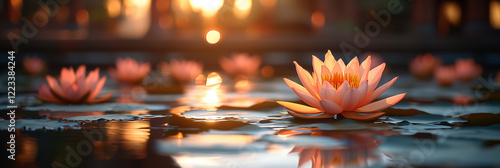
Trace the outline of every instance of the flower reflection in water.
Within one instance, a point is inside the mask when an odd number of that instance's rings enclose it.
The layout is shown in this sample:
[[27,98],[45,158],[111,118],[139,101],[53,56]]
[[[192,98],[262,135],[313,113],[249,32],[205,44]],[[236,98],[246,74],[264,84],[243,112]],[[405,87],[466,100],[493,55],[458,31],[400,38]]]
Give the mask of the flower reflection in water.
[[[347,141],[347,145],[340,145],[337,147],[328,148],[311,146],[295,146],[289,153],[298,153],[299,156],[298,167],[305,167],[306,163],[311,162],[311,167],[315,168],[326,167],[347,167],[351,166],[358,167],[368,167],[382,162],[382,156],[378,149],[379,140],[374,137],[381,135],[393,134],[391,132],[375,130],[358,130],[356,131],[314,131],[311,136],[325,136],[340,140]],[[284,134],[289,134],[292,132],[287,132]]]

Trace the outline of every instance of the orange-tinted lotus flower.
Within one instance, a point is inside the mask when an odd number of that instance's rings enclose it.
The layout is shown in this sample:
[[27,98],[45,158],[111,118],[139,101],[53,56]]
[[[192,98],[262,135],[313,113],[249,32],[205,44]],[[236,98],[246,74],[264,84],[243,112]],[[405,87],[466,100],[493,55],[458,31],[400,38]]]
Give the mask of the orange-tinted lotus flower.
[[82,65],[77,68],[76,74],[72,67],[68,68],[62,68],[60,76],[58,80],[53,77],[49,75],[45,76],[48,83],[48,86],[42,83],[39,88],[37,98],[45,102],[59,103],[64,104],[70,104],[87,103],[89,104],[102,102],[107,100],[111,98],[113,94],[109,93],[101,97],[97,97],[104,85],[106,81],[106,77],[99,78],[99,68],[92,71],[86,76],[86,69],[85,65]]
[[457,79],[463,81],[467,82],[472,80],[482,74],[482,69],[480,65],[475,64],[474,60],[471,58],[468,59],[457,59],[455,63],[455,71]]
[[131,58],[127,57],[128,58],[118,58],[116,61],[116,69],[112,68],[108,71],[111,77],[121,82],[132,83],[136,83],[141,82],[142,79],[149,73],[151,66],[149,63],[141,63]]
[[435,74],[435,78],[440,86],[451,86],[453,83],[455,79],[455,71],[453,66],[443,66],[436,68]]
[[420,79],[427,79],[431,77],[432,77],[436,67],[440,65],[441,63],[440,59],[436,57],[429,53],[425,54],[416,56],[410,63],[410,70],[413,75]]
[[236,76],[240,75],[247,76],[247,77],[252,76],[258,73],[259,67],[261,63],[261,59],[260,57],[256,55],[250,56],[249,54],[245,53],[241,53],[239,54],[234,54],[230,57],[232,58],[222,57],[220,58],[219,62],[223,70],[228,74],[232,76]]
[[171,60],[169,65],[167,62],[162,62],[159,64],[159,68],[162,73],[166,76],[170,76],[174,81],[180,84],[185,84],[191,82],[192,82],[203,72],[203,68],[202,64],[195,61],[181,60]]
[[387,108],[397,103],[404,97],[406,93],[399,94],[376,102],[371,102],[388,89],[396,81],[397,77],[376,89],[382,74],[386,64],[384,63],[370,70],[371,57],[367,57],[360,65],[356,56],[347,66],[340,58],[337,62],[329,50],[325,57],[325,62],[323,62],[313,55],[313,65],[314,71],[312,75],[295,62],[297,72],[303,86],[300,85],[286,78],[283,78],[287,84],[299,98],[312,107],[288,102],[277,101],[278,103],[290,110],[289,112],[292,116],[300,118],[330,118],[340,114],[347,118],[359,120],[369,120],[377,118],[385,113],[379,111]]
[[37,75],[42,73],[45,68],[46,63],[45,62],[45,61],[37,57],[30,57],[26,56],[23,60],[23,66],[26,72],[30,75]]

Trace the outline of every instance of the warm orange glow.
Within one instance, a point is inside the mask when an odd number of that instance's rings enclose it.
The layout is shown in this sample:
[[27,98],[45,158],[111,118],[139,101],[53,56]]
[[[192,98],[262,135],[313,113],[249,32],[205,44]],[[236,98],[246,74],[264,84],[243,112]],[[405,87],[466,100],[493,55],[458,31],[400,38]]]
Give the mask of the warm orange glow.
[[325,20],[324,14],[318,11],[314,12],[311,16],[311,22],[315,28],[322,28],[324,26]]
[[202,13],[204,17],[210,17],[214,16],[223,5],[224,0],[189,0],[190,5],[193,11],[196,12],[200,12]]
[[246,18],[250,12],[252,7],[252,1],[250,0],[235,0],[235,4],[234,13],[237,18],[242,19]]
[[121,18],[117,29],[117,33],[122,37],[129,38],[141,38],[146,35],[149,29],[151,13],[150,9],[151,1],[149,0],[124,0],[123,7],[124,14],[123,18]]
[[120,128],[119,134],[123,134],[123,140],[122,142],[124,143],[122,147],[129,151],[128,153],[132,155],[133,158],[145,158],[146,156],[146,148],[147,142],[149,138],[149,129],[144,129],[150,127],[150,126],[148,121],[134,121],[128,123],[120,124]]
[[207,91],[206,95],[203,99],[203,101],[204,103],[213,104],[219,103],[219,98],[215,89],[211,89]]
[[9,16],[10,21],[15,24],[18,23],[21,17],[21,13],[22,3],[23,5],[22,0],[10,0],[11,6],[11,8]]
[[197,85],[205,85],[206,83],[206,79],[205,75],[201,74],[195,79],[196,86]]
[[88,23],[89,19],[89,15],[87,11],[83,9],[78,11],[76,16],[76,20],[78,24],[78,25],[82,26],[86,26]]
[[500,1],[491,1],[490,4],[490,23],[492,27],[492,28],[496,29],[500,29]]
[[211,44],[215,44],[215,43],[219,42],[219,41],[221,37],[220,33],[218,31],[214,30],[209,30],[211,31],[207,32],[206,37],[206,41]]
[[250,84],[248,80],[247,79],[244,79],[237,81],[234,86],[234,87],[237,92],[248,92],[250,89]]
[[207,76],[206,85],[207,88],[214,89],[219,88],[222,82],[222,79],[218,73],[214,72],[211,73]]
[[168,14],[165,14],[161,15],[158,22],[159,26],[163,29],[167,29],[171,27],[173,23],[172,17]]
[[159,12],[166,12],[168,10],[169,6],[169,1],[167,0],[157,0],[156,3],[156,10]]
[[113,18],[117,17],[120,13],[121,11],[122,5],[119,0],[108,0],[104,2],[107,4],[105,4],[109,17]]
[[[35,162],[37,158],[38,150],[38,140],[35,138],[27,136],[25,138],[24,135],[21,139],[22,148],[20,148],[21,151],[19,152],[20,154],[16,156],[16,159],[22,160],[24,162],[19,162],[17,165],[17,166],[22,167],[30,167],[27,165],[23,165],[23,164]],[[17,138],[20,135],[16,135]],[[16,144],[16,146],[18,142],[19,143],[18,141]]]
[[443,2],[443,9],[444,15],[447,21],[451,24],[456,26],[460,24],[461,16],[461,10],[460,6],[457,2],[449,1],[445,1],[447,2]]
[[274,76],[275,71],[273,67],[268,65],[267,65],[263,67],[262,67],[261,71],[261,75],[265,78],[270,78]]
[[260,2],[262,5],[263,6],[267,8],[271,8],[275,6],[277,1],[278,0],[260,0]]

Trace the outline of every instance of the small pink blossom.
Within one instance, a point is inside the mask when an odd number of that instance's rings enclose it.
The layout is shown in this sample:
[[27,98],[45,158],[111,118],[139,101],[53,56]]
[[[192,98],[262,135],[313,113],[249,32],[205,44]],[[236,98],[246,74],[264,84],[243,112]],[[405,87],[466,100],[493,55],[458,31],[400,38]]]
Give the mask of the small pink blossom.
[[141,63],[129,57],[125,58],[118,58],[116,61],[116,69],[112,68],[109,69],[108,72],[111,77],[118,81],[128,83],[137,83],[141,82],[143,78],[145,78],[148,73],[149,73],[151,66],[149,63]]

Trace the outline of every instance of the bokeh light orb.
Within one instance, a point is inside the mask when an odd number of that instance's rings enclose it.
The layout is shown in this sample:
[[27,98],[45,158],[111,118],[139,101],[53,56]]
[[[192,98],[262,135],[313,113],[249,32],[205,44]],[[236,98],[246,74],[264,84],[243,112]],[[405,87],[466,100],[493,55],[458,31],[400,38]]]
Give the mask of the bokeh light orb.
[[206,37],[206,41],[211,44],[215,44],[220,41],[221,35],[220,37],[220,33],[216,30],[209,30],[211,31],[207,32]]

